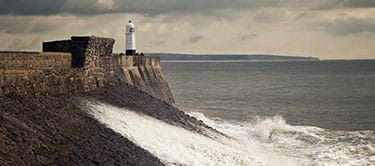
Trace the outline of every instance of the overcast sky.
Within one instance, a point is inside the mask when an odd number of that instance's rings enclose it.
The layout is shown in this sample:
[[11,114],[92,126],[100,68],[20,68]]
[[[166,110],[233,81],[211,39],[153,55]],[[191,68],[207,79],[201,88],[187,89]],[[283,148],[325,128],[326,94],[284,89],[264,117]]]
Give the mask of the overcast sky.
[[136,34],[138,51],[149,52],[198,53],[274,54],[285,55],[315,56],[325,59],[352,59],[375,58],[375,0],[0,0],[0,50],[32,50],[41,51],[41,41],[66,39],[74,35],[92,35],[110,37],[116,39],[115,52],[124,52],[124,28],[129,19],[133,20],[137,28]]

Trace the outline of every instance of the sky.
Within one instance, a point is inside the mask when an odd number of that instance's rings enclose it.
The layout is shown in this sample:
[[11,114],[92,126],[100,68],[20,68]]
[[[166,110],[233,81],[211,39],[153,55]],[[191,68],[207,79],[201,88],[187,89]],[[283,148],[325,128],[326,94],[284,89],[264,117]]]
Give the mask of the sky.
[[114,38],[116,40],[114,52],[124,52],[125,44],[125,27],[129,19],[136,25],[137,51],[142,52],[156,52],[206,54],[269,54],[319,57],[323,59],[375,59],[375,0],[0,0],[0,50],[12,50],[41,51],[41,41],[62,40],[79,35],[91,35]]

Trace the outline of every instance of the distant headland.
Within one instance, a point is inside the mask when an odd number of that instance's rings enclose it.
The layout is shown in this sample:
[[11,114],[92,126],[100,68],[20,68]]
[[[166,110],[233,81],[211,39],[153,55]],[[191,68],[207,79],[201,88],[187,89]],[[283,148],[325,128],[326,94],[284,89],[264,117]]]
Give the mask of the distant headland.
[[148,53],[148,55],[153,56],[158,56],[163,61],[319,61],[321,60],[317,57],[313,57],[293,56],[278,55],[256,54],[187,54],[167,53]]

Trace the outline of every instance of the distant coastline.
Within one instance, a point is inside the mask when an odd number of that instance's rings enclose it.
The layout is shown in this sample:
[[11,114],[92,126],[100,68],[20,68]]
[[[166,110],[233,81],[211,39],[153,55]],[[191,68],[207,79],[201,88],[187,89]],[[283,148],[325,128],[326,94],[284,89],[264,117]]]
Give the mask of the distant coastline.
[[161,61],[176,62],[182,61],[185,62],[192,62],[201,61],[208,62],[212,61],[217,62],[217,61],[221,62],[221,61],[225,62],[246,61],[253,61],[257,62],[268,61],[320,61],[320,59],[316,57],[311,57],[293,56],[275,55],[253,54],[232,54],[234,55],[228,54],[185,54],[163,53],[147,53],[147,55],[154,56],[159,56],[161,60]]

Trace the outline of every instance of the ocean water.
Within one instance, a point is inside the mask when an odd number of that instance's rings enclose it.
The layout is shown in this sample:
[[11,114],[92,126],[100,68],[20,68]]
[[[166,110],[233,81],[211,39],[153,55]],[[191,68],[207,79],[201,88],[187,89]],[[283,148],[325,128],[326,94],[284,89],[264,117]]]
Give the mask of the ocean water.
[[88,106],[88,112],[101,122],[134,142],[159,158],[167,165],[264,165],[375,165],[375,61],[324,61],[322,62],[173,62],[162,63],[163,70],[173,91],[176,102],[176,106],[228,136],[227,138],[207,130],[208,137],[163,122],[154,118],[128,110],[95,101],[86,101]]
[[200,112],[209,117],[218,117],[226,120],[243,121],[253,120],[258,116],[263,117],[279,115],[283,117],[288,124],[299,125],[315,126],[327,129],[358,130],[375,130],[375,61],[323,61],[319,62],[239,62],[181,63],[161,63],[170,85],[178,107],[186,111],[195,111]]
[[234,137],[252,141],[256,140],[270,151],[279,153],[302,161],[302,165],[375,165],[375,61],[348,60],[347,61],[292,62],[163,62],[162,66],[170,85],[176,100],[176,106],[202,120],[219,130]]

